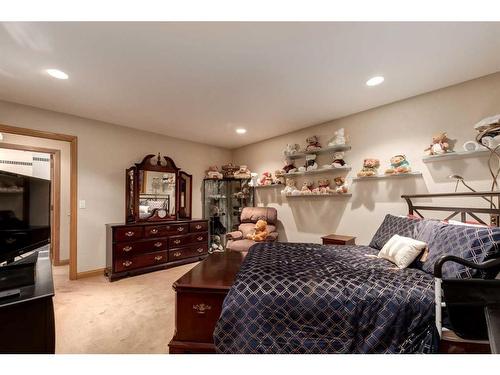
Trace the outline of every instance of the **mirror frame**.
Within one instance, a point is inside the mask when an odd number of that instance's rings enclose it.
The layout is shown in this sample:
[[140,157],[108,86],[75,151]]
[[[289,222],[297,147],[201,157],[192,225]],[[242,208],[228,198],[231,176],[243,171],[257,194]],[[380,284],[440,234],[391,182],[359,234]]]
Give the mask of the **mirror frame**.
[[[150,154],[144,157],[142,161],[134,166],[126,170],[126,222],[131,223],[165,221],[177,220],[179,208],[178,204],[179,194],[179,174],[180,168],[177,167],[172,159],[166,156],[165,155],[162,159],[159,152],[158,155]],[[150,217],[146,218],[140,218],[139,209],[139,200],[140,194],[139,177],[141,171],[152,171],[175,174],[175,195],[176,199],[175,206],[175,214],[164,217],[159,216],[156,208]],[[153,158],[157,159],[155,163],[151,163]]]
[[[192,219],[192,175],[187,173],[181,170],[178,175],[178,181],[179,181],[177,202],[178,202],[177,208],[178,214],[179,219]],[[185,193],[186,194],[185,201],[189,202],[187,209],[183,210],[185,207],[181,207],[181,193],[182,195],[181,186],[181,180],[190,185],[188,189],[187,187]],[[186,202],[185,205],[186,206]]]

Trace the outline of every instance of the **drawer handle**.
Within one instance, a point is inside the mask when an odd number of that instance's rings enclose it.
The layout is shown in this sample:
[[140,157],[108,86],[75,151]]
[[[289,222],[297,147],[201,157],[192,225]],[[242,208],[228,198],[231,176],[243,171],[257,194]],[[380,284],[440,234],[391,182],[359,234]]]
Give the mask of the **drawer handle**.
[[178,226],[177,231],[181,232],[184,231],[184,227],[179,227]]
[[163,259],[163,256],[159,255],[154,257],[155,261],[159,261]]
[[198,247],[197,252],[200,253],[204,252],[204,249],[203,248],[199,248]]
[[182,253],[178,251],[174,253],[173,254],[174,257],[178,257],[182,255]]
[[203,240],[203,236],[201,236],[197,237],[198,242],[199,241],[202,241]]
[[132,250],[133,248],[133,247],[128,245],[122,248],[124,249],[122,249],[124,252],[128,252]]
[[173,241],[175,245],[176,244],[180,244],[181,242],[181,240],[177,239]]
[[128,266],[132,265],[132,261],[127,260],[122,263],[122,265],[126,267],[130,267]]
[[152,234],[157,234],[158,233],[158,229],[154,228],[156,229],[151,229],[150,232]]
[[157,241],[159,242],[154,243],[154,246],[157,247],[161,247],[163,244],[164,243]]
[[131,231],[128,231],[124,234],[128,237],[132,237],[133,236],[135,232]]
[[202,225],[198,224],[194,227],[198,230],[202,228]]
[[197,314],[206,314],[206,310],[207,311],[211,310],[212,307],[209,305],[202,303],[201,304],[193,305],[193,310],[196,311]]

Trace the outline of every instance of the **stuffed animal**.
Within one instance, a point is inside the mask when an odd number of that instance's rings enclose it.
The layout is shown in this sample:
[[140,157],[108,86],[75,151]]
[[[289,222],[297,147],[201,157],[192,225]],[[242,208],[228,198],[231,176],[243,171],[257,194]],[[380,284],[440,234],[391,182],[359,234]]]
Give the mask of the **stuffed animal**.
[[310,136],[312,137],[308,137],[306,140],[307,145],[306,146],[305,151],[314,151],[318,150],[322,148],[320,144],[317,136]]
[[286,172],[284,173],[292,173],[296,171],[297,169],[294,164],[294,162],[292,159],[288,158],[286,158],[286,160],[284,162],[285,165],[284,166],[282,169]]
[[329,140],[328,145],[330,147],[336,146],[339,145],[345,145],[346,143],[346,138],[344,128],[340,128],[334,132],[334,136]]
[[336,168],[341,168],[341,167],[345,166],[344,155],[346,153],[342,152],[335,152],[333,155],[334,159],[331,165]]
[[267,229],[267,222],[264,220],[259,219],[256,223],[255,225],[254,232],[253,234],[249,234],[247,235],[247,239],[258,242],[261,242],[266,240],[269,234],[268,230]]
[[218,235],[214,235],[212,238],[212,244],[211,242],[210,252],[223,252],[224,250],[224,248],[221,241],[221,237]]
[[344,177],[337,177],[334,179],[335,187],[336,185],[335,192],[335,193],[342,194],[344,194],[348,192],[348,187],[346,183],[346,181]]
[[312,190],[313,194],[322,195],[327,195],[335,192],[330,187],[330,180],[328,179],[322,179],[318,180],[318,187]]
[[243,179],[247,179],[251,178],[251,173],[247,166],[246,165],[242,165],[238,168],[240,169],[234,173],[234,178]]
[[285,184],[285,171],[283,170],[276,170],[275,173],[275,178],[274,183],[277,184]]
[[300,145],[298,144],[287,144],[285,150],[284,148],[283,152],[285,156],[290,155],[292,155],[298,153],[300,149]]
[[251,175],[251,179],[249,183],[247,184],[251,187],[259,186],[258,185],[258,174],[253,172],[249,175]]
[[206,172],[206,178],[213,179],[221,179],[223,178],[223,174],[218,170],[217,166],[209,166],[208,170]]
[[301,191],[300,190],[301,195],[311,195],[313,190],[313,182],[309,181],[305,181],[302,186]]
[[271,185],[273,181],[272,178],[272,176],[270,172],[266,171],[267,172],[263,172],[261,177],[259,181],[259,185],[263,186],[264,185]]
[[386,168],[385,174],[394,174],[407,173],[411,172],[411,168],[409,163],[407,160],[405,155],[398,155],[394,156],[390,159],[391,165],[387,170]]
[[241,191],[232,194],[233,198],[238,199],[244,199],[249,197],[250,196],[250,192],[248,188],[247,187],[243,187]]
[[427,148],[423,151],[425,151],[427,155],[437,155],[444,154],[451,151],[450,149],[449,140],[446,132],[435,134],[432,139],[432,144]]
[[297,187],[296,186],[296,182],[294,179],[290,178],[286,178],[286,185],[284,189],[280,192],[284,195],[292,195],[294,191],[298,191]]
[[316,170],[318,168],[318,164],[316,162],[316,155],[314,154],[310,154],[305,156],[306,162],[305,167],[306,171]]
[[234,178],[234,174],[241,168],[238,166],[236,166],[231,163],[221,166],[222,172],[225,178]]
[[378,169],[380,165],[380,163],[378,159],[364,159],[363,166],[363,168],[357,174],[358,177],[367,177],[376,176],[378,172]]

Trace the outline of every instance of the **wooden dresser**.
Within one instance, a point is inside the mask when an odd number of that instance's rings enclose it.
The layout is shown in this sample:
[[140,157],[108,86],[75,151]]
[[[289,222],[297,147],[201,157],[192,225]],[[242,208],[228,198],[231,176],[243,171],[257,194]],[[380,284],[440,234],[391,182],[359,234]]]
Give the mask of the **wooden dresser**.
[[213,332],[222,310],[222,304],[234,281],[247,252],[211,253],[206,259],[180,278],[173,285],[176,294],[175,333],[169,344],[169,353],[173,354],[190,353],[215,353],[215,347],[213,341]]
[[106,266],[105,275],[112,281],[125,277],[175,266],[201,260],[208,255],[208,220],[184,220],[163,222],[120,224],[106,224],[106,231]]

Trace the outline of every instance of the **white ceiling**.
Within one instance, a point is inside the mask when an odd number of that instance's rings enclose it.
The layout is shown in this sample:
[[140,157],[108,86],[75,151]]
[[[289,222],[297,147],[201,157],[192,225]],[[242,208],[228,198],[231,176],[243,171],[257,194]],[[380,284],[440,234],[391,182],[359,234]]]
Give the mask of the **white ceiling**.
[[[233,148],[474,78],[500,71],[500,23],[162,23],[2,23],[0,29],[0,99],[11,101],[219,146]],[[68,81],[56,80],[43,73],[46,68],[58,68],[71,75]],[[384,75],[386,80],[381,86],[367,87],[364,82],[373,75]],[[238,127],[248,128],[248,134],[238,136],[233,130]]]

